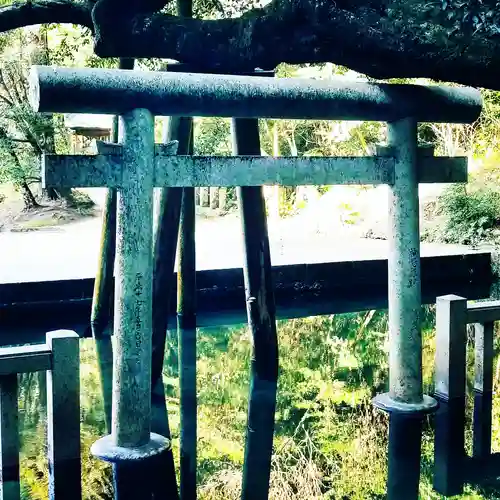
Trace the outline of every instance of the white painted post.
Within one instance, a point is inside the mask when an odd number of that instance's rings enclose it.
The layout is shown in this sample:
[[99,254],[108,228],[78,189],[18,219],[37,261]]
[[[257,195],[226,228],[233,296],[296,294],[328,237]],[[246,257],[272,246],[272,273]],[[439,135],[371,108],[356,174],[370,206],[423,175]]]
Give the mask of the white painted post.
[[209,189],[210,203],[210,207],[213,209],[218,209],[219,207],[219,187],[210,187]]
[[207,187],[200,187],[199,190],[200,207],[208,207],[210,203],[210,197],[209,188]]
[[226,203],[227,193],[227,188],[225,187],[220,187],[219,190],[219,209],[223,211],[226,210],[227,202]]

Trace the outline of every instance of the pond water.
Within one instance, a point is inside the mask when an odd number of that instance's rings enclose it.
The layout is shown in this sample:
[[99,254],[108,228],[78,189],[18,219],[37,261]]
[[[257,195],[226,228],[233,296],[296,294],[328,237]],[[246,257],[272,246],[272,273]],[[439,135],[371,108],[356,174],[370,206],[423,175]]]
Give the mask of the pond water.
[[[359,313],[313,317],[278,322],[280,366],[270,498],[274,500],[385,498],[387,430],[387,417],[373,409],[370,403],[372,396],[387,389],[387,315],[385,311],[368,311]],[[251,339],[245,324],[223,328],[199,329],[197,374],[198,398],[198,490],[200,500],[239,499],[243,459],[251,350]],[[89,456],[90,445],[106,431],[93,339],[82,339],[81,344],[81,418],[83,491],[85,500],[112,499],[112,486],[109,466]],[[47,478],[44,399],[45,376],[41,374],[27,374],[20,377],[20,418],[22,437],[22,494],[24,499],[47,499]],[[163,374],[175,457],[178,462],[179,402],[176,332],[170,332]],[[431,393],[433,389],[434,329],[434,308],[425,306],[423,317],[423,358],[425,391]],[[424,425],[421,489],[421,498],[436,499],[442,497],[432,492],[433,421],[430,417]],[[500,498],[500,488],[491,485],[483,489],[467,486],[463,499]],[[493,451],[500,450],[500,398],[495,397],[493,411]],[[468,398],[466,441],[470,453],[472,398]],[[469,348],[469,372],[472,365],[472,352]]]

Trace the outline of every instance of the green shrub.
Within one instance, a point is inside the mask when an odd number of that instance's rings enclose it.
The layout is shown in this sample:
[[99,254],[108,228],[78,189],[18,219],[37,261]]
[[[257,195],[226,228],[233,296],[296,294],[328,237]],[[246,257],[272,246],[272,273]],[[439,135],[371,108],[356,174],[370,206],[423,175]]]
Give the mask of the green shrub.
[[454,185],[445,191],[438,201],[438,210],[444,218],[444,224],[438,228],[434,239],[447,243],[455,243],[476,245],[481,242],[489,240],[494,236],[493,230],[500,225],[500,193],[490,188],[485,187],[472,191],[468,191],[465,185]]

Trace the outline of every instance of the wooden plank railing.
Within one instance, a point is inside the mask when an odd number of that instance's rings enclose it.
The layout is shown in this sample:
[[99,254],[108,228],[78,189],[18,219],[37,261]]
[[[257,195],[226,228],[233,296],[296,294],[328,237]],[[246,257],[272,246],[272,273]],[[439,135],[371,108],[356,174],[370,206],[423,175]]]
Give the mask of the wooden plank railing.
[[49,476],[49,500],[81,499],[80,419],[79,343],[77,334],[71,331],[61,330],[47,333],[47,342],[43,345],[30,345],[0,349],[0,500],[20,500],[19,456],[20,448],[18,417],[18,374],[32,372],[47,371],[47,452]]
[[[500,321],[500,301],[492,301],[468,304],[465,298],[452,295],[437,298],[436,325],[435,396],[441,404],[436,416],[434,480],[434,488],[443,495],[450,496],[462,493],[464,484],[471,478],[476,480],[487,473],[490,460],[494,458],[491,451],[493,379],[494,351],[493,347],[494,321]],[[473,443],[472,456],[469,460],[465,451],[464,437],[466,400],[466,360],[467,338],[466,330],[468,324],[474,324],[474,388]]]

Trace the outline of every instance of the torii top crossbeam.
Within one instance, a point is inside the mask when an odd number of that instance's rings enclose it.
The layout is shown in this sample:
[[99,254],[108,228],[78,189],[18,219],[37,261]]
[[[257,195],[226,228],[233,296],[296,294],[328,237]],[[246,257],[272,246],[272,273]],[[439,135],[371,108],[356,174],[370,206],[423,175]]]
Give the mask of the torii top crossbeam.
[[123,114],[133,109],[144,108],[156,115],[171,116],[209,116],[247,118],[318,119],[383,121],[389,122],[408,117],[420,122],[470,123],[477,119],[481,110],[481,95],[476,89],[459,87],[388,84],[375,84],[341,79],[315,80],[292,78],[280,79],[263,77],[119,70],[61,68],[34,66],[30,74],[31,104],[39,112]]

